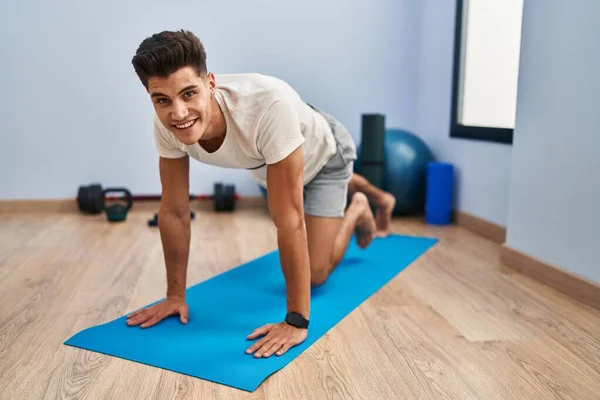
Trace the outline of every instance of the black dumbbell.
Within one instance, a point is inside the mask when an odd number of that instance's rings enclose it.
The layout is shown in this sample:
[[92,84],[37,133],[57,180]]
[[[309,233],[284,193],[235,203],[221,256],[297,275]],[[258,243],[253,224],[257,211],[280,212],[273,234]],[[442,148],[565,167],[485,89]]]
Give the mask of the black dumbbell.
[[214,187],[213,202],[214,206],[214,210],[218,212],[229,211],[233,211],[235,208],[235,203],[237,199],[237,196],[235,192],[235,185],[225,185],[221,183],[215,183]]
[[97,214],[101,213],[104,209],[105,203],[102,186],[99,184],[90,184],[92,185],[85,186],[83,185],[79,187],[78,192],[77,201],[79,210],[84,213],[93,214]]
[[[79,187],[78,191],[77,202],[79,210],[84,213],[89,214],[99,214],[105,211],[108,222],[125,221],[127,212],[131,209],[133,202],[133,196],[129,190],[125,188],[109,188],[103,189],[101,184],[92,184],[87,186],[83,185]],[[121,196],[108,196],[109,200],[117,200],[111,204],[107,204],[107,194],[111,192],[118,192],[124,194]]]

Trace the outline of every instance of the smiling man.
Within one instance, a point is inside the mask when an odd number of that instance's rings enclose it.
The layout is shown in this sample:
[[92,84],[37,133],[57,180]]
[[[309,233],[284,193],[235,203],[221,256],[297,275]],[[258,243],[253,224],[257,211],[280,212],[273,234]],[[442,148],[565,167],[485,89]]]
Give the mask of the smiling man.
[[[387,235],[395,198],[369,184],[366,179],[352,172],[357,148],[345,127],[330,115],[304,102],[293,88],[281,80],[260,74],[215,75],[207,71],[205,50],[199,38],[189,31],[165,31],[144,39],[132,60],[136,73],[149,94],[155,110],[154,135],[159,161],[162,196],[158,216],[167,276],[166,300],[127,316],[128,325],[149,327],[172,315],[179,315],[182,324],[188,323],[189,313],[185,293],[191,231],[189,204],[189,159],[226,168],[248,169],[258,183],[268,189],[267,199],[269,212],[276,228],[281,267],[286,283],[287,315],[282,319],[257,328],[247,338],[255,341],[246,351],[256,357],[280,355],[306,339],[310,316],[311,287],[322,285],[342,258],[354,233],[361,248],[367,247],[374,237]],[[371,211],[370,202],[376,206],[376,216]]]

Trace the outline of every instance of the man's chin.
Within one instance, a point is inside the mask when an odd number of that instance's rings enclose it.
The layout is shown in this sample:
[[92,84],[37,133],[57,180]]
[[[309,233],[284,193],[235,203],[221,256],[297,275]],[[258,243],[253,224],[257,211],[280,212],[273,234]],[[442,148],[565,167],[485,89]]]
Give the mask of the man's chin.
[[201,135],[186,135],[182,136],[180,133],[176,132],[171,132],[174,133],[178,141],[186,145],[192,145],[197,143],[200,139]]
[[198,143],[199,139],[189,138],[187,138],[183,140],[180,139],[180,143],[181,142],[186,145],[193,145],[197,143]]

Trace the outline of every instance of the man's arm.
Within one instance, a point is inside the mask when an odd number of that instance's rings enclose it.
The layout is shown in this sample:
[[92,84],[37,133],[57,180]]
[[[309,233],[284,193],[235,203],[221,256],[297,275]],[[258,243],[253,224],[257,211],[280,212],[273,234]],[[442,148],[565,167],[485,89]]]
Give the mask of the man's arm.
[[127,324],[131,326],[139,325],[143,328],[151,327],[170,315],[179,314],[182,323],[188,323],[189,312],[185,297],[187,267],[189,255],[189,244],[191,236],[189,202],[189,158],[187,157],[171,159],[161,157],[159,162],[160,174],[162,185],[162,197],[158,214],[159,228],[163,249],[167,275],[167,296],[166,300],[128,315]]
[[162,193],[160,207],[158,213],[159,228],[163,249],[167,275],[167,297],[185,298],[186,280],[191,232],[190,223],[189,194],[189,157],[170,159],[161,157],[159,162],[160,176],[162,187]]
[[[277,238],[281,264],[286,286],[287,302],[287,311],[302,314],[306,319],[310,319],[310,264],[304,216],[303,191],[304,171],[303,137],[300,122],[294,105],[284,97],[273,102],[263,117],[257,138],[257,149],[267,162],[267,198],[269,211],[277,230]],[[269,323],[258,328],[247,336],[248,340],[258,339],[246,350],[246,354],[254,354],[254,357],[269,357],[274,354],[283,355],[292,347],[301,343],[307,338],[308,330],[281,321],[277,323]]]
[[306,232],[304,220],[303,201],[303,147],[299,147],[282,161],[267,166],[268,206],[270,214],[277,229],[277,238],[281,264],[286,283],[287,301],[288,312],[297,312],[309,320],[310,308],[310,267]]

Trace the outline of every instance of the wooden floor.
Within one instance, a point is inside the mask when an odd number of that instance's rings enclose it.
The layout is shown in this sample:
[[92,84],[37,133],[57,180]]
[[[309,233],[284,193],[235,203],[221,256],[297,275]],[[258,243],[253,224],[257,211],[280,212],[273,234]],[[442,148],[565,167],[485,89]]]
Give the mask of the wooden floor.
[[[162,297],[165,289],[165,277],[158,231],[145,225],[154,209],[134,211],[125,224],[111,225],[100,216],[90,218],[76,214],[28,213],[0,215],[0,399],[180,399],[428,399],[600,399],[600,311],[589,308],[549,288],[509,271],[498,263],[500,246],[459,227],[432,228],[416,220],[396,220],[393,227],[396,233],[439,237],[440,242],[385,286],[284,369],[268,378],[253,394],[160,369],[63,345],[63,341],[82,329],[111,320]],[[191,285],[277,248],[274,229],[263,209],[244,209],[227,216],[198,211],[193,226],[189,278]]]

